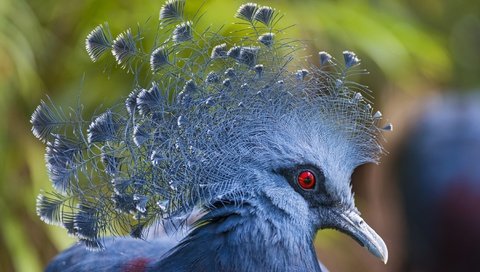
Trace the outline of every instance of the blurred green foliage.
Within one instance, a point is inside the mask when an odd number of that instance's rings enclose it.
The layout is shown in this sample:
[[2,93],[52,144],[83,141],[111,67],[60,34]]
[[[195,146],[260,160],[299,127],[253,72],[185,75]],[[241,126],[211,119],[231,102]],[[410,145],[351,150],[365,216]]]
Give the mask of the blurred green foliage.
[[[43,160],[44,146],[30,134],[29,117],[41,99],[49,95],[60,105],[74,105],[78,99],[85,104],[86,112],[92,112],[102,103],[108,105],[118,101],[131,90],[131,77],[115,72],[115,65],[93,65],[84,50],[84,39],[91,29],[107,20],[114,36],[130,26],[145,25],[147,20],[156,21],[162,2],[157,0],[130,1],[124,0],[112,1],[0,0],[0,117],[0,253],[0,271],[40,271],[52,256],[73,242],[62,229],[45,225],[35,214],[35,198],[41,189],[51,190]],[[370,1],[326,0],[279,0],[275,1],[257,1],[263,4],[273,6],[286,16],[283,21],[284,26],[295,25],[286,31],[290,36],[303,40],[307,46],[306,55],[312,55],[312,61],[316,62],[317,52],[324,49],[339,57],[344,49],[354,50],[372,74],[361,79],[374,90],[391,90],[416,93],[432,89],[455,89],[460,91],[478,88],[480,84],[478,77],[480,62],[480,1],[432,0],[418,1],[410,0]],[[192,14],[199,8],[206,13],[201,22],[205,25],[219,26],[233,21],[233,15],[241,1],[206,0],[202,7],[203,1],[189,0],[186,11]],[[228,23],[221,31],[231,31],[236,27]]]

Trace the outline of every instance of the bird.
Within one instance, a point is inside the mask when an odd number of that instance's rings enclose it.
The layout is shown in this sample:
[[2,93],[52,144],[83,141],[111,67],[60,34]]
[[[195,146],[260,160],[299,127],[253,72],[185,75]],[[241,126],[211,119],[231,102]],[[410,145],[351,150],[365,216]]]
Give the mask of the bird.
[[215,27],[197,29],[200,13],[188,18],[183,0],[168,0],[160,9],[159,24],[152,49],[144,50],[143,36],[128,29],[113,38],[107,24],[96,26],[86,37],[86,51],[93,62],[105,61],[109,54],[120,70],[134,75],[134,86],[123,102],[106,109],[86,122],[80,106],[66,113],[50,99],[40,102],[31,117],[33,134],[46,144],[46,168],[54,190],[41,193],[37,199],[37,213],[44,222],[63,227],[80,242],[53,258],[45,271],[327,271],[317,259],[312,240],[318,230],[329,228],[346,233],[383,262],[387,262],[388,252],[384,241],[362,218],[354,202],[350,179],[355,168],[366,163],[378,163],[383,152],[381,133],[391,130],[392,124],[383,124],[381,111],[374,111],[367,87],[350,79],[367,72],[360,67],[360,59],[351,51],[343,51],[343,63],[324,51],[318,53],[318,66],[296,56],[303,43],[286,36],[285,29],[276,27],[283,15],[272,7],[249,3],[240,6],[234,16],[242,29],[223,36]]
[[480,249],[480,215],[477,210],[480,200],[480,170],[476,162],[480,157],[480,131],[478,125],[480,113],[480,97],[477,93],[463,94],[445,93],[426,100],[412,127],[411,132],[405,137],[396,161],[399,188],[403,198],[407,226],[407,258],[404,265],[404,271],[477,271],[480,267],[478,256]]

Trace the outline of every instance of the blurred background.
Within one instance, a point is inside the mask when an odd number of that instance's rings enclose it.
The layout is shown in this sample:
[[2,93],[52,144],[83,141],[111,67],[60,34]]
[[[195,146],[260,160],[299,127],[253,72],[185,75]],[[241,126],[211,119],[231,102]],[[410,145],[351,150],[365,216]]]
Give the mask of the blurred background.
[[[296,25],[287,30],[288,35],[305,41],[307,47],[305,55],[311,55],[315,63],[318,51],[324,50],[340,58],[343,50],[354,50],[371,73],[358,79],[374,91],[375,107],[382,110],[385,121],[394,123],[394,132],[384,134],[388,156],[383,158],[380,166],[370,165],[359,167],[352,177],[358,205],[367,221],[384,239],[389,249],[389,263],[384,265],[345,235],[329,230],[320,232],[315,240],[319,257],[331,271],[480,271],[480,120],[480,61],[480,1],[434,0],[348,1],[344,0],[256,1],[274,7],[285,15],[282,25]],[[116,71],[114,66],[92,64],[84,48],[85,36],[96,26],[108,20],[113,36],[128,28],[145,24],[147,19],[156,20],[163,0],[126,1],[0,0],[0,258],[0,271],[40,271],[53,256],[75,242],[60,228],[47,225],[40,221],[35,212],[35,198],[41,190],[51,191],[44,163],[44,145],[31,134],[29,118],[39,101],[49,96],[59,105],[72,106],[79,100],[84,104],[86,113],[91,114],[100,104],[111,105],[130,92],[132,78]],[[206,13],[202,20],[203,24],[218,26],[227,23],[224,32],[235,30],[233,14],[244,1],[232,0],[206,0],[202,8]],[[200,7],[203,1],[188,0],[186,8],[191,15]]]

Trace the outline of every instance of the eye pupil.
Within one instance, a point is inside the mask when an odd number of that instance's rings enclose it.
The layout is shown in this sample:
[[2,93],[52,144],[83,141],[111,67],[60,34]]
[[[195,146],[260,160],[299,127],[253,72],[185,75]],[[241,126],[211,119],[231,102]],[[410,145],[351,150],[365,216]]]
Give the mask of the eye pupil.
[[300,172],[297,179],[300,187],[307,190],[312,189],[315,187],[316,180],[315,179],[315,175],[310,171],[306,170],[301,172]]

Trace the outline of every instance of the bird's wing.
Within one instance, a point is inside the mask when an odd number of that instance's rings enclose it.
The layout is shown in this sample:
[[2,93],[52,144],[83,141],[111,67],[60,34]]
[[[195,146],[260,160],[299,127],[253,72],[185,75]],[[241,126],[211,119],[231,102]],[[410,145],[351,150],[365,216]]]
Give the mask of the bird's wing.
[[106,246],[105,250],[97,252],[86,249],[85,246],[79,243],[63,252],[53,259],[45,271],[50,272],[60,271],[64,272],[99,271],[143,271],[150,264],[156,261],[179,241],[176,237],[168,236],[165,236],[149,241],[131,238],[107,238],[104,242]]

